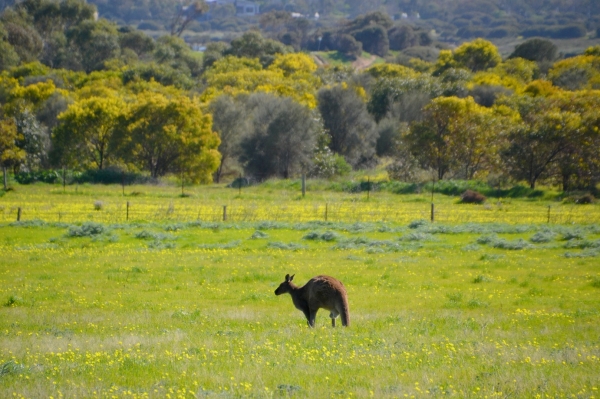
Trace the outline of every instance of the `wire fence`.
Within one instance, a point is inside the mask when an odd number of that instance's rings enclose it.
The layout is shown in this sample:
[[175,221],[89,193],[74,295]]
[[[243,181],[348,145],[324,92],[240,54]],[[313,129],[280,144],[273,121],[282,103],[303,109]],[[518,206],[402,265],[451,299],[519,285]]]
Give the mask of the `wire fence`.
[[462,223],[471,222],[488,223],[492,222],[505,223],[520,223],[589,224],[600,223],[600,208],[596,206],[567,205],[545,206],[541,205],[521,206],[484,206],[453,204],[401,203],[396,205],[359,202],[355,203],[338,202],[328,203],[238,203],[229,205],[167,202],[161,203],[137,203],[133,201],[115,201],[109,204],[97,203],[92,206],[88,203],[63,204],[17,203],[0,203],[0,221],[5,223],[14,221],[39,220],[51,222],[77,223],[87,221],[107,223],[140,222],[185,222],[196,221],[219,222],[254,222],[267,221],[290,222],[322,221],[341,222],[375,222],[408,223],[415,220],[422,219],[445,223]]

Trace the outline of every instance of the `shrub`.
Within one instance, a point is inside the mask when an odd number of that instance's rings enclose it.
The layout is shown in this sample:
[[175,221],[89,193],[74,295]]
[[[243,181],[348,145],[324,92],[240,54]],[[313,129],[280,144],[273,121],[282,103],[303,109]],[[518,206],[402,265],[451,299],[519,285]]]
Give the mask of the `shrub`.
[[339,234],[332,231],[328,231],[323,233],[312,231],[303,236],[303,239],[309,240],[322,241],[326,241],[328,242],[332,241],[336,241],[340,236]]
[[555,237],[555,233],[548,231],[544,231],[542,232],[538,232],[531,237],[529,241],[536,243],[546,243],[552,241]]
[[284,250],[290,250],[295,251],[299,250],[307,248],[306,247],[302,245],[294,243],[286,243],[288,244],[281,242],[269,242],[266,247]]
[[600,256],[600,250],[596,249],[589,249],[579,252],[566,252],[564,256],[567,258],[583,258],[596,257]]
[[417,219],[419,220],[415,220],[409,223],[408,227],[411,229],[416,229],[423,226],[428,225],[429,223],[427,220],[423,219]]
[[400,238],[401,241],[436,241],[437,239],[432,234],[420,232],[411,232],[401,237]]
[[250,238],[253,239],[265,239],[269,237],[270,236],[266,233],[259,230],[258,230],[254,232]]
[[205,249],[230,249],[238,247],[241,243],[240,239],[227,243],[204,244],[202,244],[198,245],[198,248]]
[[486,197],[478,192],[469,189],[462,193],[460,198],[462,203],[473,203],[480,204],[486,201]]
[[68,236],[73,237],[90,237],[102,234],[108,231],[107,227],[101,224],[93,222],[86,222],[79,226],[71,226],[68,231]]
[[519,250],[529,248],[532,246],[523,239],[519,239],[511,241],[503,239],[499,239],[499,240],[491,244],[495,248],[511,250]]
[[583,232],[579,230],[568,230],[570,231],[565,231],[562,236],[562,240],[564,241],[577,240],[582,240],[586,237],[585,236]]
[[144,21],[139,24],[137,28],[141,30],[146,30],[159,31],[164,29],[162,25],[156,22],[152,21]]
[[98,211],[102,210],[104,205],[105,204],[101,201],[97,200],[98,201],[95,201],[93,205],[95,210]]
[[595,197],[591,194],[588,193],[576,199],[575,202],[577,204],[591,204],[595,202]]
[[14,177],[17,182],[24,185],[33,183],[38,182],[50,183],[50,184],[54,183],[62,177],[62,172],[58,171],[54,171],[47,171],[25,172],[17,173]]

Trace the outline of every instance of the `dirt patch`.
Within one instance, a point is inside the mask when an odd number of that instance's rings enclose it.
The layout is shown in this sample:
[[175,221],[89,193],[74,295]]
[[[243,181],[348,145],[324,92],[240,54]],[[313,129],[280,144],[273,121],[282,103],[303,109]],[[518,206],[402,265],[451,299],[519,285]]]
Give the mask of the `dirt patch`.
[[362,71],[370,66],[376,61],[377,57],[373,55],[372,54],[369,58],[361,57],[356,60],[356,61],[352,62],[352,66],[358,71]]

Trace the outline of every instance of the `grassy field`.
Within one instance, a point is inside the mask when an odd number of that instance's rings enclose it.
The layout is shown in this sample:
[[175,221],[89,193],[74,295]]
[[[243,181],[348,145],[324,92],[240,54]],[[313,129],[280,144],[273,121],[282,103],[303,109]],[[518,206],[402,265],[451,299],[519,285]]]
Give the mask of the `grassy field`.
[[[430,219],[432,195],[425,191],[419,194],[397,195],[386,191],[353,193],[328,190],[327,186],[318,181],[309,182],[306,197],[302,198],[299,179],[290,181],[274,182],[238,190],[219,185],[186,187],[181,197],[181,188],[174,186],[141,186],[95,185],[67,186],[64,190],[61,185],[43,185],[20,186],[0,198],[0,223],[17,221],[18,209],[22,211],[21,220],[40,219],[49,222],[70,222],[93,221],[108,223],[120,223],[128,221],[203,221],[218,222],[223,221],[223,206],[227,207],[227,220],[233,222],[255,222],[265,220],[288,222],[324,221],[345,222],[389,222],[406,224],[417,219]],[[460,204],[458,197],[437,194],[433,197],[436,221],[448,223],[483,222],[530,223],[600,223],[600,203],[584,206],[556,201],[551,194],[522,199],[506,198],[491,198],[483,205]]]
[[[594,224],[498,223],[430,223],[417,216],[411,222],[355,221],[242,221],[177,220],[75,223],[68,221],[26,219],[0,222],[0,397],[124,397],[183,398],[206,397],[434,397],[591,398],[600,396],[600,225]],[[332,275],[344,282],[350,295],[351,327],[331,329],[326,311],[317,314],[317,328],[311,330],[288,296],[276,297],[273,292],[287,273],[295,273],[299,285],[318,273]],[[253,202],[267,214],[271,203],[302,202],[292,191],[284,202],[281,190],[258,189],[224,197],[221,188],[190,189],[190,197],[178,198],[174,187],[134,188],[145,193],[134,198],[154,203],[164,201]],[[0,207],[26,197],[44,197],[57,208],[81,202],[116,201],[120,187],[80,187],[78,194],[65,195],[55,186],[20,187],[0,198]],[[381,194],[362,204],[408,200],[402,196],[386,198]],[[318,193],[317,198],[350,202],[345,194]],[[514,211],[536,205],[525,201],[513,201]],[[439,197],[439,202],[454,206],[455,199]]]

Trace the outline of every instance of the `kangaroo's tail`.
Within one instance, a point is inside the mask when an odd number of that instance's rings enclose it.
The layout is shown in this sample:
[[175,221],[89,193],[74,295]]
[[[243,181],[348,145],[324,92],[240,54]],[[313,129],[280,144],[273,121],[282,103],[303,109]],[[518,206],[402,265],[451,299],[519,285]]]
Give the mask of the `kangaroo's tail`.
[[341,308],[339,312],[341,317],[343,327],[344,326],[349,326],[350,324],[350,320],[349,307],[347,297],[346,295],[342,295],[342,304]]

